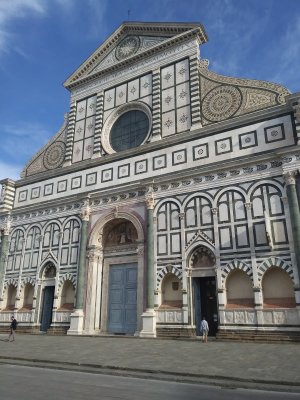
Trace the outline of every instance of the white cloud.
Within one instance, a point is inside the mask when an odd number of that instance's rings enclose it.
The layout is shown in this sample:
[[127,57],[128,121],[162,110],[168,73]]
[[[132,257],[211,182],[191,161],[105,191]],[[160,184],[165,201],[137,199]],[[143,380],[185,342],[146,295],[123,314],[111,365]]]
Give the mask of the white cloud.
[[9,163],[0,162],[0,180],[8,178],[15,180],[16,180],[20,179],[20,175],[22,168],[23,167],[19,165],[7,164]]

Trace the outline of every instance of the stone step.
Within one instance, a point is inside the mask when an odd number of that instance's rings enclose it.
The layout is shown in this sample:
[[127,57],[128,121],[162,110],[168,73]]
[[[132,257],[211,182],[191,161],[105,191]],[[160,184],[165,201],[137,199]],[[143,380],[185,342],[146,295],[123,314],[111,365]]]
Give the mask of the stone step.
[[278,332],[256,331],[219,331],[216,336],[216,339],[222,341],[245,341],[266,342],[300,342],[300,332]]

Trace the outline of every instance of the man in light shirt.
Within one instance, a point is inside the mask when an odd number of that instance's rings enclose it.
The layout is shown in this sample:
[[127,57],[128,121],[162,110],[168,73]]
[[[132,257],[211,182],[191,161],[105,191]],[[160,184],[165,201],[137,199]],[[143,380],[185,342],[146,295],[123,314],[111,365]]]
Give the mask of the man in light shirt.
[[205,318],[206,317],[203,317],[201,323],[202,338],[202,342],[205,343],[207,343],[209,327],[207,322]]

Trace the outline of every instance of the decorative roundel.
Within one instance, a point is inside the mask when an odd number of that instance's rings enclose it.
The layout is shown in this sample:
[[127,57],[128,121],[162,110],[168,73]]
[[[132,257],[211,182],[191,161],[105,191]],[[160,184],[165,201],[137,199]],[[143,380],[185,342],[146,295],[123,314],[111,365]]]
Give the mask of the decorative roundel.
[[50,169],[58,168],[62,163],[64,160],[66,149],[65,143],[61,142],[62,141],[58,141],[49,146],[44,155],[43,160],[45,168]]
[[140,41],[139,37],[135,36],[128,36],[120,42],[116,48],[115,54],[117,59],[120,61],[133,55],[137,52],[140,46]]
[[236,87],[227,85],[222,85],[211,90],[205,97],[203,101],[202,107],[202,111],[204,118],[212,122],[216,122],[221,121],[227,119],[231,117],[237,112],[241,105],[242,100],[242,96],[240,91]]

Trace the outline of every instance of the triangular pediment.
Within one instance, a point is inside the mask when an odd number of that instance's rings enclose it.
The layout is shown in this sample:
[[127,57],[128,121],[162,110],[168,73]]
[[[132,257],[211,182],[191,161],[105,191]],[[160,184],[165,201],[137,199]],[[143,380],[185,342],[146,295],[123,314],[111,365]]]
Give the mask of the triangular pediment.
[[88,78],[92,78],[105,72],[107,69],[116,68],[133,61],[134,59],[151,52],[156,48],[162,48],[170,46],[176,41],[192,34],[198,37],[199,43],[204,43],[208,40],[206,34],[201,24],[197,23],[153,23],[125,22],[111,35],[105,41],[64,83],[65,87],[70,88]]

